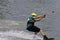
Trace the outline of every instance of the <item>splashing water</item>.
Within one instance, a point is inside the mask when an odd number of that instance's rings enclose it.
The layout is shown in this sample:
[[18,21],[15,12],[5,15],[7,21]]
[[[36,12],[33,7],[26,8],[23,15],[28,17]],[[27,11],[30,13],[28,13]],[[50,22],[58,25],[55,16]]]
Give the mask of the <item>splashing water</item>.
[[[5,32],[0,32],[0,34],[2,38],[0,39],[4,40],[7,39],[8,40],[10,36],[10,38],[16,37],[17,38],[27,39],[31,39],[29,40],[34,39],[34,37],[33,39],[34,35],[24,31],[12,31],[14,30],[11,31],[7,32],[9,31]],[[44,39],[38,36],[36,36],[36,40],[37,39],[43,40]]]

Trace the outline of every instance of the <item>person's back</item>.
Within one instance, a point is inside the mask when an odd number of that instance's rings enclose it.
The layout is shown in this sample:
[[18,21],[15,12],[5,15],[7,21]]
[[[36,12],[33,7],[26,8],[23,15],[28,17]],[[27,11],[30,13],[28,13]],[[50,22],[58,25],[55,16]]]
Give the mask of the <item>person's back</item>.
[[33,17],[31,15],[28,19],[27,24],[27,26],[32,25],[34,25],[35,21]]

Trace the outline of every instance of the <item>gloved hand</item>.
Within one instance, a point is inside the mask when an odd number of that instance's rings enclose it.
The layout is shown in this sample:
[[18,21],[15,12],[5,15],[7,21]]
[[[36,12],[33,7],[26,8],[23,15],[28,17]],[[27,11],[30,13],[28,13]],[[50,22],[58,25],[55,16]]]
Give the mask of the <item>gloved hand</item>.
[[46,16],[46,14],[44,14],[44,19]]

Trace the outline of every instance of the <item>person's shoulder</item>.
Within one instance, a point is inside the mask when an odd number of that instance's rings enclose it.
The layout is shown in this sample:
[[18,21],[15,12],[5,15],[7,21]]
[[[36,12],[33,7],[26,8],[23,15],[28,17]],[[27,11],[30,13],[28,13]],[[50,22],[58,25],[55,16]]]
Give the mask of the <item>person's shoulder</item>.
[[29,18],[34,18],[31,16],[29,16]]

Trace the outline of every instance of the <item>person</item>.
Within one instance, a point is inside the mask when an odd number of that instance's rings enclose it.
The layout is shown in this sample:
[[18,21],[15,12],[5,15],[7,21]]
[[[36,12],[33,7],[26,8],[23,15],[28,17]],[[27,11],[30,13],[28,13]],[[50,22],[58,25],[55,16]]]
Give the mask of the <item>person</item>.
[[39,31],[42,36],[43,36],[44,40],[48,40],[48,38],[45,34],[43,30],[34,25],[35,23],[35,22],[39,21],[47,16],[45,15],[47,14],[41,15],[37,15],[34,11],[28,19],[27,24],[27,28],[25,28],[29,31],[34,32],[34,33],[36,36]]

